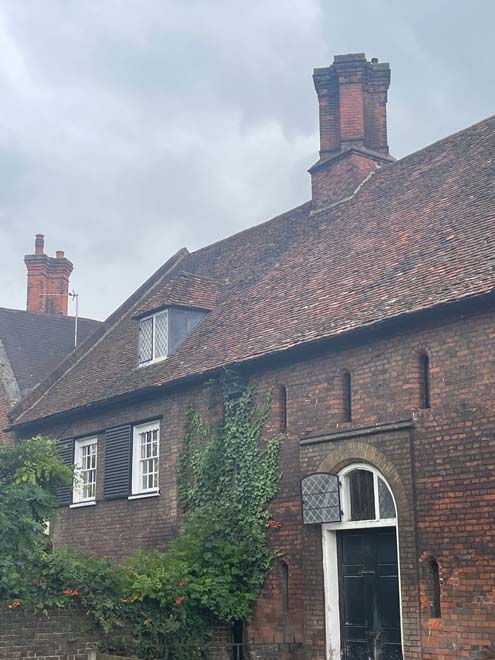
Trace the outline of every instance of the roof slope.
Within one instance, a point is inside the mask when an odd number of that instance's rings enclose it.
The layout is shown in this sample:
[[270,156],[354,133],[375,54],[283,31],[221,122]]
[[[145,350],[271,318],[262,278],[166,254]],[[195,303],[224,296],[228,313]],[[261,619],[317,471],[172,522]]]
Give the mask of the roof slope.
[[[21,393],[24,394],[46,378],[74,347],[74,317],[48,314],[38,314],[20,310],[0,308],[0,336]],[[101,323],[92,319],[79,318],[78,323],[78,334],[80,343],[84,342]]]
[[[17,422],[32,420],[221,367],[331,336],[417,310],[492,291],[495,286],[495,117],[490,118],[381,169],[362,186],[351,200],[312,214],[310,202],[270,221],[183,257],[180,270],[218,283],[218,297],[213,311],[168,360],[137,369],[138,322],[132,318],[136,305],[130,308],[119,322],[79,362],[71,366],[56,382],[41,387],[39,399],[19,412]],[[151,291],[138,302],[144,309],[155,292]]]
[[185,306],[210,310],[214,308],[218,297],[218,284],[209,278],[202,277],[182,271],[171,279],[166,280],[161,286],[158,286],[153,295],[147,297],[146,302],[137,309],[135,313],[135,317],[139,317],[157,310],[166,306]]

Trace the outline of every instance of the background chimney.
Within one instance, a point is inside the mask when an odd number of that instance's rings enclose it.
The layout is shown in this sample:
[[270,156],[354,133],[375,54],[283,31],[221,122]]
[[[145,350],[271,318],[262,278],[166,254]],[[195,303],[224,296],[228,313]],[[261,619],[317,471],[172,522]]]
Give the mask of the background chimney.
[[376,58],[367,61],[364,53],[335,56],[333,65],[325,68],[315,69],[313,77],[319,103],[320,129],[320,159],[310,170],[312,177],[314,207],[318,208],[338,201],[352,194],[359,184],[374,170],[391,160],[388,149],[386,112],[387,92],[390,82],[390,66],[386,63],[379,63]]
[[35,239],[35,254],[38,255],[44,254],[44,235],[42,234],[36,234]]
[[64,251],[56,251],[56,257],[49,257],[44,252],[44,237],[41,233],[35,236],[35,254],[26,255],[24,259],[27,269],[27,302],[26,309],[30,312],[47,313],[67,315],[68,309],[68,301],[69,279],[74,265],[64,256]]

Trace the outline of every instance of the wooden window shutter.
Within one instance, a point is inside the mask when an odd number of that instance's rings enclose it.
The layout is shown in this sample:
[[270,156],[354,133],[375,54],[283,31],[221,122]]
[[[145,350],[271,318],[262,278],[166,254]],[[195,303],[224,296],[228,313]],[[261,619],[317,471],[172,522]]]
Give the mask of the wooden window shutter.
[[[68,466],[72,466],[74,462],[74,439],[67,439],[59,441],[57,448],[61,462]],[[68,484],[57,488],[57,503],[59,507],[68,506],[72,503],[72,484]]]
[[130,493],[130,479],[132,428],[131,425],[128,425],[106,430],[105,435],[104,490],[104,498],[109,499],[126,498]]

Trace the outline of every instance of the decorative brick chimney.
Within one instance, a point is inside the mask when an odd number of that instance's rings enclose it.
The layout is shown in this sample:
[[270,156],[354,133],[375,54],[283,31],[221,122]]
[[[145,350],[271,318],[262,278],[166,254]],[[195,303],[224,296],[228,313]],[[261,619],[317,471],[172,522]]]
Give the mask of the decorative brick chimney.
[[387,93],[390,82],[390,68],[388,63],[378,63],[377,58],[367,61],[364,53],[335,56],[332,66],[314,70],[313,78],[319,102],[320,132],[320,160],[309,169],[312,179],[312,196],[314,209],[322,208],[349,197],[370,174],[383,165],[393,161],[388,150],[386,113]]
[[35,240],[35,254],[26,255],[24,259],[27,269],[27,311],[34,312],[67,315],[68,309],[68,301],[69,279],[74,266],[64,255],[64,251],[57,251],[55,257],[49,257],[44,252],[44,238],[43,234],[37,234]]

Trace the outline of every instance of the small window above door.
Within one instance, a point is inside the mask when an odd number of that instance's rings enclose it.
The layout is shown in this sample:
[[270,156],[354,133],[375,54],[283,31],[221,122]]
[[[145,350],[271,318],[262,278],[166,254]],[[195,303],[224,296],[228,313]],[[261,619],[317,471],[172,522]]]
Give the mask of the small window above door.
[[389,521],[393,525],[397,515],[393,496],[388,486],[377,470],[364,464],[349,466],[340,472],[341,495],[343,510],[342,522],[350,522],[355,523],[367,521],[376,522]]

